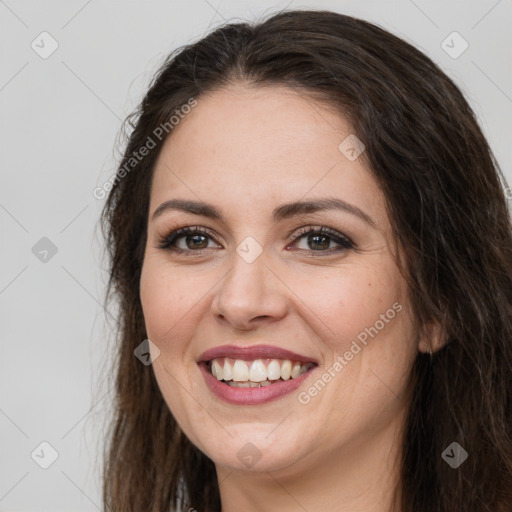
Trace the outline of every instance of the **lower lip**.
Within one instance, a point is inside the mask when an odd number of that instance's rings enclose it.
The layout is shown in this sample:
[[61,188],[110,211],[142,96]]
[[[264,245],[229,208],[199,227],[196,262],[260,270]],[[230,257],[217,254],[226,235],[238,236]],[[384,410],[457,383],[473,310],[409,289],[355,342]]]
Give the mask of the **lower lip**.
[[264,387],[242,388],[227,385],[213,377],[207,367],[206,363],[202,362],[199,366],[204,376],[210,391],[222,400],[231,404],[240,405],[257,405],[269,402],[290,393],[298,387],[311,373],[315,367],[312,368],[305,373],[296,378],[268,385]]

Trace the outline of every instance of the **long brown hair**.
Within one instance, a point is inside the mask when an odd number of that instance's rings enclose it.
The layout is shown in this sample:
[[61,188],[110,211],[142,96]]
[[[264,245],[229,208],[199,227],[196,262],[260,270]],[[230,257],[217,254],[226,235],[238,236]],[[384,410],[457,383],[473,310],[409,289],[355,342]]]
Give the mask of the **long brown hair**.
[[[448,343],[431,357],[419,353],[410,373],[410,407],[403,438],[400,495],[402,511],[423,512],[511,511],[512,504],[512,237],[503,176],[468,103],[454,83],[431,60],[408,43],[367,21],[327,11],[284,11],[258,23],[225,24],[200,40],[173,52],[160,69],[138,109],[128,118],[126,148],[101,217],[110,259],[110,278],[106,300],[118,300],[120,323],[115,368],[115,412],[105,453],[103,499],[106,508],[113,511],[174,511],[193,507],[199,511],[220,512],[220,499],[214,464],[184,436],[164,401],[150,366],[142,365],[132,352],[147,337],[139,295],[139,285],[145,245],[150,188],[155,161],[166,137],[156,138],[153,132],[192,98],[200,103],[202,93],[241,82],[252,85],[286,85],[328,103],[343,113],[366,148],[362,156],[384,192],[396,240],[406,257],[401,266],[408,281],[415,314],[420,326],[436,320],[442,327]],[[440,454],[455,441],[470,455],[456,470],[449,466]],[[150,138],[156,146],[134,166],[130,159]]]

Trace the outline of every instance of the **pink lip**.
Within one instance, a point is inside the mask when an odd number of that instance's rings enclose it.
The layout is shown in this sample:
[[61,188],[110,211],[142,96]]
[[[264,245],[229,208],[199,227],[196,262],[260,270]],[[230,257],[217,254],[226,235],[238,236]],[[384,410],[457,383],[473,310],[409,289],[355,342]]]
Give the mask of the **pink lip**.
[[263,404],[281,397],[296,389],[308,377],[315,367],[296,378],[281,382],[275,383],[265,387],[255,388],[242,388],[232,387],[218,380],[212,376],[205,362],[201,362],[199,365],[209,389],[220,399],[231,404],[240,405],[256,405]]
[[[223,401],[237,405],[259,405],[276,399],[293,391],[307,379],[318,363],[315,359],[284,349],[268,345],[259,345],[243,347],[231,345],[224,345],[207,350],[198,358],[198,363],[210,391]],[[296,378],[274,383],[266,387],[254,388],[239,388],[230,386],[218,380],[210,374],[207,363],[214,359],[224,357],[249,361],[257,359],[287,359],[304,363],[315,362],[315,367]]]
[[285,349],[268,345],[243,346],[223,345],[224,346],[215,347],[206,351],[199,357],[198,362],[203,362],[210,361],[216,358],[228,357],[228,358],[248,360],[263,359],[287,359],[304,363],[312,362],[317,364],[316,360],[309,357],[298,354]]

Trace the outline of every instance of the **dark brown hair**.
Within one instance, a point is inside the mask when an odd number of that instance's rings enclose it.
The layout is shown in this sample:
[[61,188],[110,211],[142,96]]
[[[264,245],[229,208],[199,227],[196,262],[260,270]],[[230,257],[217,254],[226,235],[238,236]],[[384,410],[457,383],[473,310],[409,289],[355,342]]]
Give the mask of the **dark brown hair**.
[[[399,495],[403,512],[511,511],[512,504],[512,372],[512,236],[502,173],[468,103],[454,83],[431,60],[408,43],[369,22],[328,11],[284,11],[256,24],[241,23],[225,24],[197,42],[174,51],[162,66],[137,110],[127,119],[127,145],[101,218],[111,263],[107,300],[117,299],[121,310],[115,376],[115,413],[105,457],[103,499],[107,509],[115,511],[174,511],[193,507],[200,511],[220,511],[220,500],[214,464],[184,436],[163,399],[151,367],[142,365],[132,352],[147,337],[139,294],[139,281],[143,262],[152,172],[165,136],[134,168],[126,171],[130,157],[141,148],[159,125],[168,121],[175,111],[194,97],[200,103],[202,93],[239,83],[249,86],[283,85],[324,101],[342,112],[366,148],[363,158],[385,195],[396,241],[405,256],[401,266],[408,281],[414,311],[420,326],[437,320],[442,327],[448,343],[431,357],[418,353],[410,374],[410,407],[404,434]],[[469,454],[468,460],[453,470],[440,455],[452,442],[458,442]]]

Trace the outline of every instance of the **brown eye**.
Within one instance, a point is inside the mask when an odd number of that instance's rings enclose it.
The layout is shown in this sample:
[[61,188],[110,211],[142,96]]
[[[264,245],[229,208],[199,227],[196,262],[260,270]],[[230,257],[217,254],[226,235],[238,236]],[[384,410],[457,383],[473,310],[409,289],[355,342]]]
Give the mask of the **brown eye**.
[[210,240],[214,241],[213,237],[204,229],[200,228],[185,227],[171,232],[171,233],[160,240],[158,247],[161,249],[171,250],[179,252],[189,252],[200,251],[204,249],[209,249],[208,244]]
[[[293,245],[297,246],[298,242],[305,238],[307,247],[297,247],[301,250],[305,250],[314,253],[322,253],[320,252],[331,253],[354,248],[354,244],[349,238],[342,234],[329,228],[323,227],[314,229],[311,227],[306,227],[294,239]],[[331,247],[332,243],[336,244],[340,247]]]
[[194,250],[206,248],[208,244],[207,237],[202,234],[198,234],[194,235],[188,235],[175,238],[177,239],[184,238],[185,244],[189,249]]
[[[336,231],[326,227],[314,228],[310,226],[302,230],[292,241],[292,245],[296,246],[302,239],[306,239],[306,247],[298,247],[298,250],[306,251],[313,255],[330,254],[354,248],[353,242],[346,236]],[[208,245],[211,240],[219,248],[212,234],[204,228],[198,227],[185,227],[173,231],[159,241],[158,248],[181,253],[188,253],[193,254],[216,247]],[[338,246],[339,247],[332,247],[332,243]]]
[[328,249],[330,244],[331,240],[329,236],[315,234],[313,235],[309,235],[307,238],[308,242],[308,246],[312,249],[318,248],[321,249]]

